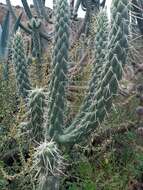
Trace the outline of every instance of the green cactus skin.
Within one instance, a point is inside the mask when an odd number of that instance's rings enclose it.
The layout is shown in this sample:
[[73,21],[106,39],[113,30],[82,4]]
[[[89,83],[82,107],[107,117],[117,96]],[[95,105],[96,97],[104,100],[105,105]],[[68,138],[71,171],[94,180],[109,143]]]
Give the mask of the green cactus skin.
[[29,123],[31,134],[30,132],[32,140],[34,140],[38,142],[42,142],[43,141],[45,132],[44,129],[43,125],[44,121],[44,113],[46,105],[46,97],[44,91],[43,93],[43,89],[33,89],[29,94],[29,99],[28,106],[29,110],[28,115],[30,119]]
[[52,68],[53,66],[53,71],[50,82],[49,89],[49,94],[48,115],[48,120],[47,125],[50,137],[54,136],[55,131],[57,131],[60,133],[62,132],[62,128],[64,124],[64,120],[65,100],[65,92],[67,77],[67,63],[68,59],[69,39],[69,7],[67,1],[68,0],[60,0],[56,3],[58,3],[56,11],[56,18],[55,33],[56,31],[55,38],[55,43],[53,55],[53,61]]
[[20,95],[25,99],[28,97],[29,91],[30,89],[31,91],[31,87],[28,74],[26,61],[26,56],[25,52],[23,39],[21,34],[19,33],[21,32],[17,32],[14,36],[13,40],[12,55],[12,59],[15,70],[15,73],[18,87]]
[[119,0],[114,0],[113,2],[112,15],[112,28],[109,37],[110,40],[108,48],[108,53],[106,65],[101,75],[101,78],[96,91],[95,94],[95,102],[94,100],[90,106],[89,105],[88,111],[85,115],[78,123],[74,122],[71,125],[64,135],[58,135],[57,133],[57,139],[61,143],[65,144],[66,143],[75,143],[80,142],[82,138],[89,134],[103,121],[107,114],[110,110],[112,106],[112,99],[117,93],[120,79],[121,80],[122,76],[122,72],[123,68],[126,63],[128,48],[128,2],[127,0],[117,1]]
[[86,107],[89,107],[92,103],[94,95],[95,92],[97,91],[98,83],[102,80],[100,76],[106,62],[107,49],[108,39],[108,34],[109,30],[108,25],[108,19],[106,13],[107,12],[101,11],[98,16],[97,23],[96,35],[95,42],[95,60],[93,64],[92,79],[90,82],[88,92],[87,92],[88,94],[85,101],[87,101],[87,106],[84,102],[84,105],[86,105]]

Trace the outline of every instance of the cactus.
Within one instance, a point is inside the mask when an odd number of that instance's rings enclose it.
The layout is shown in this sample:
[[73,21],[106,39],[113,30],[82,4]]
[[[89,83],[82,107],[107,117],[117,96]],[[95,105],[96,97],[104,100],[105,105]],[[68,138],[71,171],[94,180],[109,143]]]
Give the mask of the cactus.
[[33,17],[30,9],[28,5],[27,0],[21,0],[22,3],[25,11],[29,19],[33,19],[31,18]]
[[34,7],[36,11],[38,17],[41,18],[42,18],[41,12],[40,12],[37,0],[33,0]]
[[49,95],[48,116],[48,129],[50,136],[53,136],[55,131],[58,131],[60,134],[64,123],[64,118],[65,98],[65,91],[67,80],[67,64],[68,58],[69,38],[69,9],[68,5],[67,0],[59,0],[58,3],[56,16],[56,23],[55,30],[56,34],[55,39],[55,43],[53,55],[53,61],[52,66],[53,70],[51,80],[49,87]]
[[[61,158],[58,147],[61,145],[68,148],[84,139],[94,131],[106,117],[107,113],[111,110],[113,97],[118,93],[119,82],[122,78],[123,68],[127,61],[128,47],[128,0],[124,0],[120,1],[116,0],[113,1],[111,29],[108,37],[107,17],[102,11],[98,20],[97,32],[95,40],[96,49],[95,50],[95,61],[93,65],[93,70],[87,93],[79,112],[68,127],[66,129],[64,120],[66,107],[66,89],[68,82],[67,76],[68,68],[67,70],[69,42],[69,6],[67,0],[59,0],[57,3],[56,13],[55,38],[53,55],[52,70],[51,78],[48,90],[48,104],[46,112],[44,113],[44,107],[45,97],[41,91],[37,89],[30,94],[29,109],[30,107],[29,116],[30,120],[29,125],[33,139],[40,142],[42,138],[44,141],[37,149],[35,156],[35,165],[38,172],[37,175],[39,178],[39,190],[45,190],[49,185],[52,186],[51,181],[53,182],[58,173],[55,173]],[[20,87],[24,92],[21,93],[24,94],[30,89],[21,88],[21,86],[27,87],[31,86],[24,83],[29,84],[28,76],[25,64],[25,58],[23,54],[23,44],[20,33],[15,34],[13,50],[14,48],[13,58],[16,71],[16,75]],[[52,176],[53,181],[48,179],[51,174]],[[46,121],[44,124],[44,114],[46,115]],[[45,137],[43,137],[43,131],[46,130]],[[54,185],[51,189],[57,189]],[[40,128],[44,125],[46,128]],[[51,139],[49,143],[46,141]]]
[[10,19],[10,15],[8,10],[7,13],[4,19],[2,26],[2,31],[0,41],[0,59],[3,60],[3,79],[8,81],[9,75],[9,69],[7,61],[8,51],[9,35],[10,37],[9,33]]
[[[7,5],[9,9],[9,10],[11,13],[15,21],[17,20],[17,17],[15,13],[11,4],[11,1],[10,0],[6,0]],[[48,41],[51,40],[51,39],[53,35],[50,35],[40,31],[40,37]],[[26,27],[20,22],[19,25],[26,33],[31,34],[32,32],[30,29]],[[26,4],[27,6],[29,5],[27,4]],[[28,9],[29,11],[31,10],[29,9]],[[26,12],[27,14],[27,11]]]
[[52,141],[48,142],[50,143],[46,142],[42,143],[36,150],[36,152],[34,158],[34,164],[36,171],[37,169],[37,174],[39,177],[39,181],[38,190],[46,190],[47,188],[47,186],[49,190],[58,190],[59,188],[59,184],[58,177],[54,177],[59,173],[59,168],[63,160],[63,159],[59,150],[57,147],[56,143]]
[[31,132],[31,136],[32,140],[34,140],[38,142],[41,142],[44,138],[44,133],[45,133],[43,125],[44,121],[44,110],[46,106],[46,99],[45,94],[42,89],[35,89],[31,91],[29,95],[29,99],[28,106],[29,110],[28,115],[30,119],[29,124],[29,128]]
[[133,15],[135,19],[136,18],[139,29],[142,35],[143,35],[143,19],[142,21],[143,17],[143,9],[142,11],[143,4],[143,0],[132,0],[132,8],[135,15]]
[[31,91],[31,87],[28,74],[26,60],[27,62],[25,52],[23,38],[22,40],[22,35],[18,31],[14,36],[13,42],[12,53],[12,59],[15,70],[16,80],[17,80],[17,84],[19,91],[20,95],[25,99],[28,97],[29,91],[30,89]]
[[40,19],[36,18],[32,18],[28,24],[28,26],[32,31],[32,42],[33,46],[32,51],[34,57],[40,57],[41,53],[41,44],[39,31],[41,24],[41,23]]
[[21,13],[15,23],[12,31],[12,35],[14,35],[17,31],[19,29],[19,25],[22,17],[22,13]]
[[126,63],[128,46],[128,0],[117,1],[119,0],[113,0],[112,19],[112,28],[109,36],[110,42],[108,46],[108,55],[106,59],[106,64],[101,74],[101,77],[98,83],[97,89],[95,93],[95,99],[89,107],[87,112],[84,116],[79,118],[77,117],[69,127],[69,128],[64,130],[62,135],[59,131],[54,139],[60,143],[64,144],[68,143],[73,144],[81,141],[81,139],[92,132],[104,119],[106,115],[110,110],[112,106],[112,99],[117,92],[120,79],[121,81],[123,68]]
[[89,82],[89,86],[86,93],[87,94],[85,98],[82,106],[80,110],[80,117],[84,117],[82,116],[85,115],[85,112],[88,111],[89,106],[91,105],[95,98],[94,97],[98,87],[98,83],[102,80],[101,77],[102,70],[103,70],[106,63],[107,46],[108,42],[108,34],[109,30],[108,25],[108,21],[107,16],[105,11],[101,11],[98,16],[97,23],[96,35],[95,42],[95,54],[92,72],[91,77],[91,81]]
[[47,22],[48,20],[49,22],[49,13],[46,11],[44,2],[42,1],[44,0],[37,0],[37,3],[41,14]]
[[40,64],[42,64],[41,60],[42,50],[41,40],[39,31],[40,29],[41,24],[41,20],[37,18],[32,18],[28,24],[29,28],[32,29],[32,54],[36,59],[36,73],[35,73],[39,82],[39,84],[42,80],[42,69],[41,71],[42,67],[41,69],[42,65]]

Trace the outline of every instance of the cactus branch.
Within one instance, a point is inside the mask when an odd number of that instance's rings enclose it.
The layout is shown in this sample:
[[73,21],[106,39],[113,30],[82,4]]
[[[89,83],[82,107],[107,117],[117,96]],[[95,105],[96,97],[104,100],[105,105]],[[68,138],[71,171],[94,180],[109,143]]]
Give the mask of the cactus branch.
[[64,124],[64,118],[65,98],[65,91],[67,80],[67,63],[68,59],[69,39],[69,7],[67,1],[68,0],[58,0],[58,5],[56,11],[56,23],[55,30],[56,34],[55,39],[55,43],[53,55],[53,63],[52,68],[53,66],[53,72],[51,78],[49,87],[49,91],[48,120],[47,126],[49,133],[50,137],[54,136],[55,131],[58,131],[58,133],[62,133],[62,128]]
[[22,3],[25,11],[29,19],[33,18],[32,17],[32,14],[28,4],[27,1],[28,0],[21,0]]

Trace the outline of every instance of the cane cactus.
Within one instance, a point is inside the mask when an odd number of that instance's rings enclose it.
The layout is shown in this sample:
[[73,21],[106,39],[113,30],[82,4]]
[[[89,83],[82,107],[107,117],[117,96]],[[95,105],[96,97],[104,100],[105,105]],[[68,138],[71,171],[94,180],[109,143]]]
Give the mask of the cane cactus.
[[53,71],[50,84],[49,87],[49,91],[48,120],[48,124],[49,128],[48,130],[52,137],[54,135],[54,131],[58,131],[60,134],[64,123],[64,118],[65,98],[65,91],[67,80],[67,64],[68,58],[69,38],[69,9],[68,5],[67,0],[63,0],[63,1],[59,0],[57,8],[56,18],[56,22],[55,31],[56,32],[55,37],[55,45],[53,55],[53,64],[52,62]]
[[[60,129],[63,125],[63,119],[64,107],[57,107],[58,103],[61,105],[64,98],[63,93],[63,91],[59,91],[56,89],[60,89],[60,85],[57,85],[64,81],[62,81],[59,76],[60,70],[63,74],[63,64],[57,59],[59,54],[62,58],[62,56],[58,50],[60,50],[60,46],[65,43],[65,39],[62,43],[59,39],[58,48],[56,51],[56,55],[54,59],[56,61],[55,68],[58,68],[58,72],[54,71],[52,76],[51,83],[53,88],[49,88],[50,92],[50,102],[49,111],[49,116],[51,121],[50,130],[53,133],[49,133],[51,137],[55,136],[54,137],[57,142],[64,144],[69,143],[74,144],[80,141],[87,135],[91,133],[104,119],[106,115],[110,110],[112,106],[112,99],[117,93],[120,79],[121,81],[123,68],[126,63],[128,46],[128,0],[117,1],[119,0],[113,0],[112,17],[112,28],[109,37],[110,40],[108,46],[108,51],[105,64],[100,77],[96,91],[94,91],[94,100],[88,108],[86,114],[80,117],[76,117],[71,125],[66,129]],[[63,15],[63,19],[66,16],[66,11]],[[63,20],[59,15],[58,19]],[[58,37],[61,37],[60,33]],[[59,5],[61,3],[59,0]],[[60,99],[57,98],[60,96]],[[58,113],[60,109],[60,113]],[[66,85],[65,83],[62,84]]]
[[82,105],[80,112],[80,118],[87,111],[88,111],[89,106],[91,105],[94,100],[95,102],[95,92],[97,91],[98,83],[102,80],[101,78],[101,74],[103,70],[106,63],[107,46],[108,42],[108,31],[109,33],[108,20],[107,15],[105,11],[101,11],[98,16],[97,23],[96,35],[95,40],[95,54],[92,72],[91,78],[92,78],[89,83],[89,86],[86,93],[87,94]]
[[31,91],[29,97],[29,101],[28,106],[29,110],[28,114],[30,119],[29,123],[30,125],[31,134],[31,138],[36,141],[39,142],[43,141],[44,137],[44,133],[45,133],[43,125],[44,121],[44,112],[46,105],[46,98],[45,94],[42,89],[35,89]]
[[[67,0],[59,0],[56,11],[56,23],[55,30],[56,34],[55,39],[55,44],[53,56],[53,65],[52,63],[53,71],[51,77],[49,88],[48,105],[47,117],[46,125],[47,131],[45,139],[51,138],[57,145],[64,145],[65,147],[69,147],[79,142],[87,137],[93,130],[100,125],[100,124],[105,118],[107,114],[112,108],[112,100],[114,96],[118,93],[119,82],[122,78],[123,68],[127,62],[128,46],[128,0],[124,0],[120,1],[116,0],[113,1],[112,14],[112,20],[111,29],[109,35],[107,35],[108,28],[107,25],[107,20],[106,16],[103,11],[100,15],[103,21],[99,20],[97,30],[98,32],[95,39],[96,50],[95,51],[95,61],[93,66],[93,70],[89,86],[87,95],[84,100],[79,112],[70,125],[66,129],[64,121],[65,111],[65,104],[66,100],[65,91],[67,83],[67,70],[69,38],[68,26],[69,24],[69,18],[68,13],[69,9],[68,5]],[[44,148],[40,153],[44,152],[47,157],[43,156],[38,157],[39,153],[37,151],[36,157],[48,160],[52,157],[47,153],[48,147],[46,149]],[[41,164],[39,170],[39,175],[43,176],[42,170],[43,166]],[[47,184],[48,175],[44,175],[44,184],[48,185]],[[41,186],[41,190],[44,190],[45,186]],[[55,161],[57,160],[57,157],[54,157]],[[41,163],[41,159],[40,159],[38,163]]]
[[[26,132],[26,138],[28,137],[28,141],[35,143],[40,143],[44,141],[45,134],[46,130],[44,127],[45,113],[44,115],[46,104],[46,96],[43,90],[44,89],[40,89],[36,88],[36,89],[30,91],[27,105],[28,103],[27,110],[28,108],[27,117],[27,121],[20,124],[20,133],[25,134]],[[30,135],[27,136],[27,134],[28,134]]]
[[15,74],[17,82],[18,89],[21,96],[25,99],[28,97],[29,91],[30,89],[31,91],[31,87],[28,74],[27,67],[27,63],[26,56],[25,52],[23,39],[21,34],[19,33],[21,32],[17,32],[14,36],[13,42],[12,53],[12,59],[15,71]]

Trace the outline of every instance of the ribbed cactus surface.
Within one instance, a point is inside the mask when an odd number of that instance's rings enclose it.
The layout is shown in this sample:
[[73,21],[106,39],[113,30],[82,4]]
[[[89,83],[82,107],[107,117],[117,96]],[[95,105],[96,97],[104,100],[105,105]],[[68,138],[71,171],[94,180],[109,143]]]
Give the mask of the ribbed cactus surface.
[[92,67],[91,79],[89,82],[85,97],[82,104],[79,112],[76,117],[75,117],[71,127],[67,128],[65,131],[65,133],[69,133],[69,131],[72,131],[75,125],[79,126],[78,125],[81,121],[86,115],[89,111],[89,108],[94,101],[95,103],[96,98],[95,95],[97,90],[98,84],[99,83],[101,82],[101,74],[107,62],[107,56],[108,48],[107,50],[108,42],[108,36],[109,32],[108,21],[107,16],[105,11],[101,11],[98,16],[97,23],[97,25],[95,41],[94,48],[95,46],[94,55],[94,59]]
[[29,95],[29,101],[28,105],[29,111],[28,113],[30,120],[29,122],[30,126],[31,135],[32,139],[37,141],[40,142],[44,140],[44,136],[45,132],[43,124],[44,124],[44,113],[46,105],[46,98],[45,94],[42,89],[35,89],[31,91]]
[[27,63],[25,51],[24,46],[23,38],[20,32],[17,32],[14,36],[13,40],[12,53],[12,59],[15,71],[15,73],[18,89],[20,94],[24,99],[28,97],[29,91],[30,89],[31,91],[31,87],[28,74],[27,66],[26,62]]
[[61,133],[63,125],[64,125],[64,119],[65,99],[65,94],[67,79],[67,63],[68,59],[69,39],[69,6],[67,0],[60,0],[56,3],[58,3],[56,11],[56,15],[55,36],[55,42],[53,56],[53,60],[52,67],[53,71],[51,77],[49,88],[49,94],[48,115],[48,120],[47,125],[50,136],[53,136],[55,132]]

